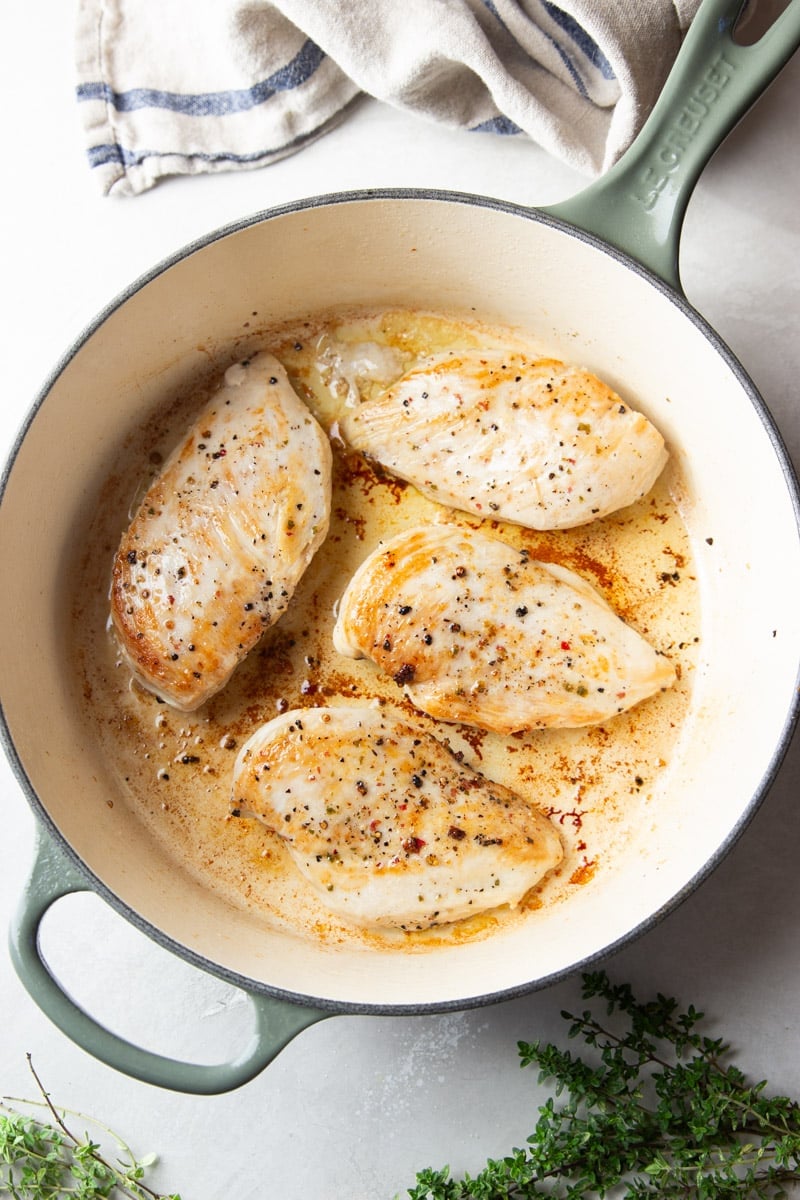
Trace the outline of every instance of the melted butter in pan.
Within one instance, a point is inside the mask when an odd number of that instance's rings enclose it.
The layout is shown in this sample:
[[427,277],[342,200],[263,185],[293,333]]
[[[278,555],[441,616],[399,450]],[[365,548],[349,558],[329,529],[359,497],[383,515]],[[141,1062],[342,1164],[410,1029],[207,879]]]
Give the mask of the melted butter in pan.
[[[258,919],[328,943],[351,942],[417,949],[488,936],[504,922],[527,920],[613,869],[631,831],[662,801],[662,785],[689,701],[699,627],[698,592],[687,529],[681,517],[682,484],[673,459],[649,495],[637,504],[590,525],[546,534],[453,512],[423,498],[414,488],[389,478],[343,445],[336,435],[336,417],[361,395],[367,398],[426,354],[483,345],[547,353],[511,332],[431,314],[393,312],[339,316],[260,333],[256,341],[282,359],[296,388],[331,436],[334,458],[332,521],[328,538],[303,578],[287,611],[235,673],[227,687],[195,714],[178,713],[132,683],[107,628],[109,566],[133,502],[206,396],[197,394],[178,400],[132,438],[98,505],[74,599],[75,663],[81,678],[86,716],[119,784],[116,800],[126,802],[180,868]],[[449,926],[416,933],[365,931],[349,927],[328,912],[293,868],[279,839],[259,824],[229,818],[230,776],[238,748],[261,723],[291,707],[368,700],[389,705],[434,733],[475,768],[526,796],[555,822],[566,848],[564,863],[513,913],[494,911]],[[333,650],[331,636],[338,601],[352,573],[381,540],[410,525],[434,522],[481,526],[540,559],[570,567],[596,586],[620,616],[674,661],[679,677],[676,686],[601,725],[580,730],[546,730],[507,737],[434,721],[410,706],[393,680],[382,678],[369,662],[344,659]]]

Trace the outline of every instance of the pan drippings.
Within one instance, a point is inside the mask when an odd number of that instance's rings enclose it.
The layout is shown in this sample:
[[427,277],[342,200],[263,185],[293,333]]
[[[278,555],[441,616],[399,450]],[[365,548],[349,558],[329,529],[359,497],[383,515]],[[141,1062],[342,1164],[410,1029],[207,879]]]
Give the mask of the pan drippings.
[[[413,949],[486,936],[502,922],[533,920],[541,908],[567,902],[576,889],[594,886],[624,853],[629,833],[645,824],[657,830],[659,807],[668,803],[667,775],[689,702],[699,629],[698,594],[688,533],[681,516],[683,488],[674,457],[644,500],[586,526],[544,533],[447,509],[371,466],[339,438],[337,421],[347,408],[373,395],[424,356],[450,348],[496,346],[536,355],[548,352],[513,332],[436,315],[400,312],[331,314],[284,328],[248,332],[218,368],[258,348],[271,349],[330,436],[334,460],[332,520],[327,540],[308,568],[286,612],[239,667],[226,687],[195,713],[179,713],[133,683],[107,623],[111,560],[138,498],[202,404],[214,381],[184,397],[165,398],[163,410],[145,427],[132,432],[100,501],[73,598],[75,653],[87,718],[119,783],[114,803],[126,803],[182,871],[272,925],[329,943],[377,944]],[[501,910],[424,932],[378,932],[359,930],[332,916],[298,875],[278,838],[259,824],[229,818],[231,773],[238,749],[261,723],[292,708],[365,702],[377,703],[432,732],[478,771],[527,797],[555,822],[566,851],[562,865],[512,913]],[[366,662],[337,654],[331,641],[339,600],[352,574],[379,542],[411,525],[443,524],[486,529],[532,557],[572,569],[594,586],[624,620],[670,658],[679,675],[674,687],[599,725],[581,729],[549,729],[507,736],[435,721],[412,707],[397,684]]]

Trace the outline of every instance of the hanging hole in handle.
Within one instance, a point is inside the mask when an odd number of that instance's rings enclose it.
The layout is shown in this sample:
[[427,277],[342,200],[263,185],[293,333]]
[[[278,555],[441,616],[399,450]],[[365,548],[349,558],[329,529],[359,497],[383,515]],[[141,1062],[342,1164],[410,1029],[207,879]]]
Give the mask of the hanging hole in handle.
[[734,26],[731,37],[736,44],[744,46],[756,45],[793,0],[746,0]]
[[150,1051],[189,1062],[221,1064],[234,1058],[247,1043],[254,1029],[254,1015],[245,993],[180,958],[142,933],[93,893],[79,892],[61,897],[46,911],[39,928],[39,949],[48,969],[66,993],[96,1021],[114,1033]]

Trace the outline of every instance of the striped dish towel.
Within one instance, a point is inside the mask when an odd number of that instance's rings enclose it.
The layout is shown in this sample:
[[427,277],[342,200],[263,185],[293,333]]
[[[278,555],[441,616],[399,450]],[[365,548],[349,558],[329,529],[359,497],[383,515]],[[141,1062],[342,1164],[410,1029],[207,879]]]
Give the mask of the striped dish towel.
[[229,0],[80,0],[77,33],[78,99],[86,136],[89,163],[104,194],[137,195],[165,176],[261,167],[299,150],[343,118],[362,93],[448,126],[493,134],[526,136],[588,176],[603,172],[631,142],[659,91],[700,0],[563,0],[560,5],[544,0]]

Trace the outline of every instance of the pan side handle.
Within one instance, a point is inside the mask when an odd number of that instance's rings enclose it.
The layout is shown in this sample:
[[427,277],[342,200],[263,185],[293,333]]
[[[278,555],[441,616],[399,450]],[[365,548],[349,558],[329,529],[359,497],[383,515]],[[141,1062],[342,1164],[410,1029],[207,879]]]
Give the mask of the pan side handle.
[[636,259],[681,293],[678,259],[680,235],[689,198],[704,167],[724,139],[800,45],[800,0],[793,0],[757,42],[747,46],[734,41],[734,31],[744,0],[704,0],[690,27],[665,86],[636,140],[608,172],[573,198],[541,210],[597,236]]
[[138,1080],[176,1091],[200,1095],[215,1095],[235,1089],[257,1076],[300,1031],[331,1013],[248,992],[256,1017],[256,1027],[246,1048],[231,1062],[209,1065],[189,1063],[163,1056],[132,1044],[101,1025],[67,995],[49,969],[41,953],[38,936],[40,924],[51,905],[62,897],[76,892],[93,890],[39,826],[32,870],[9,929],[9,947],[13,965],[27,991],[49,1019],[77,1045],[107,1065]]

